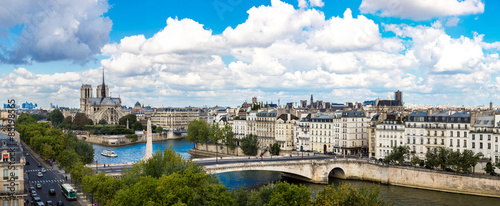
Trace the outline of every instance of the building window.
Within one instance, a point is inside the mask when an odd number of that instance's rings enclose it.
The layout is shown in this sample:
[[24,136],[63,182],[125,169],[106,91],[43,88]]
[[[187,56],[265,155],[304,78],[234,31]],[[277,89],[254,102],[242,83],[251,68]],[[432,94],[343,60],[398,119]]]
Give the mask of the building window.
[[453,137],[453,131],[450,132],[450,137]]
[[479,149],[483,149],[483,143],[481,142],[479,146]]
[[457,137],[460,137],[460,132],[457,132]]
[[457,147],[460,147],[460,140],[457,139]]
[[483,140],[483,135],[481,133],[480,138],[480,140]]
[[495,145],[495,152],[498,152],[498,145]]
[[464,137],[467,137],[467,132],[464,132]]
[[464,140],[464,144],[463,147],[466,148],[467,146],[467,140]]
[[427,144],[430,144],[430,138],[427,138]]
[[[10,206],[10,200],[7,199],[3,201],[3,205],[6,206]],[[5,185],[4,188],[4,192],[8,192],[5,190]]]
[[488,143],[488,149],[491,149],[491,143]]
[[6,180],[8,179],[8,171],[9,170],[5,169],[3,171],[3,179]]
[[475,149],[475,142],[472,142],[472,149]]
[[491,135],[488,135],[488,141],[491,141]]
[[437,144],[437,140],[438,139],[434,138],[434,144]]
[[475,140],[475,136],[476,135],[472,134],[472,140]]
[[444,145],[444,139],[441,139],[441,145]]

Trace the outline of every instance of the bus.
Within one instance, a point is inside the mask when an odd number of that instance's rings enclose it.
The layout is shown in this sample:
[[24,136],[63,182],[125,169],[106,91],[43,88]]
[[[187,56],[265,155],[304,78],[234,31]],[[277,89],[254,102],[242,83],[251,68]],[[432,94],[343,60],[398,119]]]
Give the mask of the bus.
[[76,200],[77,196],[76,190],[74,190],[72,186],[69,184],[62,184],[61,187],[61,191],[64,196],[69,200]]

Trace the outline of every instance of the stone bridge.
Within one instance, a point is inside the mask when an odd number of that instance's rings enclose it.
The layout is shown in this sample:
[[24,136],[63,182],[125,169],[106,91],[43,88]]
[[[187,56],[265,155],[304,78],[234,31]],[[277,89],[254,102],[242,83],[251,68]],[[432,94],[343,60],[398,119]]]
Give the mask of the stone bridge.
[[240,163],[231,163],[212,165],[205,165],[204,167],[206,172],[213,174],[229,172],[254,170],[259,171],[274,171],[283,172],[285,176],[315,183],[327,184],[330,177],[345,179],[356,179],[376,181],[383,183],[387,183],[387,176],[388,171],[386,166],[384,166],[368,163],[367,160],[347,159],[325,159],[321,160],[305,160],[283,161],[246,162]]

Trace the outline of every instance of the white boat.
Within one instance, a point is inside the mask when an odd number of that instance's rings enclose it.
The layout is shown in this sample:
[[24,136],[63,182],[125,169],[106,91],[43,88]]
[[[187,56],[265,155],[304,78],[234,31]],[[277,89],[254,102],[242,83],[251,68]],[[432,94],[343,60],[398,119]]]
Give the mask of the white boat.
[[101,152],[101,156],[102,155],[106,157],[117,157],[117,156],[116,152],[109,150],[104,150]]

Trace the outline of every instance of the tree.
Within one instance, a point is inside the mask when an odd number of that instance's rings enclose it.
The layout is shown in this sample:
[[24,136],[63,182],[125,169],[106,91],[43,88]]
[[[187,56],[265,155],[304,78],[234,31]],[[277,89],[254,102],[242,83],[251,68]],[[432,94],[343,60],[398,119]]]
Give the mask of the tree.
[[64,118],[63,123],[67,125],[71,125],[73,122],[73,118],[70,116],[68,116]]
[[415,166],[419,166],[418,165],[421,161],[419,157],[415,155],[414,155],[411,160],[410,163]]
[[137,121],[135,123],[134,121],[132,128],[137,131],[142,130],[143,130],[143,126],[141,122]]
[[137,118],[135,114],[129,114],[124,116],[119,119],[119,125],[123,125],[127,126],[127,119],[129,123],[129,128],[131,128],[131,127],[137,120]]
[[428,167],[433,168],[439,165],[438,159],[438,156],[436,148],[432,149],[429,149],[426,154],[426,158],[425,165]]
[[59,109],[57,109],[53,110],[50,114],[50,119],[53,125],[58,125],[62,123],[64,119],[64,117],[62,113]]
[[52,146],[46,143],[45,142],[41,148],[41,155],[48,159],[53,159],[55,156],[55,152],[52,148]]
[[[122,180],[108,176],[103,173],[99,173],[98,175],[90,176],[86,176],[82,178],[82,189],[88,193],[92,193],[94,197],[97,201],[103,205],[110,205],[112,201],[115,197],[117,191],[122,189],[123,185]],[[127,205],[129,204],[124,204]]]
[[163,131],[163,128],[161,126],[157,126],[155,131],[157,132],[155,133],[160,133],[160,135]]
[[86,125],[90,122],[88,120],[89,118],[83,113],[77,113],[74,118],[73,120],[73,124],[77,126],[79,129],[83,129],[85,125]]
[[352,186],[341,183],[336,190],[333,184],[326,187],[321,191],[317,193],[316,197],[314,201],[313,205],[323,206],[344,205],[375,205],[380,206],[389,204],[388,202],[384,201],[382,197],[379,197],[380,191],[380,187],[378,186],[376,187],[373,185],[368,189],[364,186],[358,189],[357,189]]
[[31,124],[36,123],[36,120],[32,118],[32,116],[27,113],[24,113],[20,115],[19,116],[16,121],[16,124]]
[[391,161],[397,162],[401,165],[404,161],[405,156],[409,155],[410,149],[408,146],[398,146],[391,149],[393,149],[392,152],[383,160],[387,163]]
[[109,124],[108,123],[105,119],[101,119],[98,123],[98,124],[103,125]]
[[[234,136],[234,132],[232,131],[232,127],[229,125],[225,125],[223,129],[222,127],[222,143],[226,146],[227,150],[232,149],[230,150],[234,150],[235,149],[237,145],[236,144],[236,140]],[[228,150],[227,152],[228,154]]]
[[209,134],[210,142],[216,145],[216,153],[218,153],[218,148],[217,146],[220,140],[222,140],[223,136],[223,132],[218,123],[214,124],[213,124],[209,132]]
[[72,141],[70,145],[70,148],[74,150],[76,153],[82,157],[82,161],[86,163],[87,164],[92,163],[94,160],[94,150],[93,146],[89,143],[84,141],[76,140],[78,141]]
[[77,162],[81,162],[81,156],[80,156],[73,150],[63,150],[57,157],[57,161],[59,162],[59,166],[60,168],[65,170],[66,171],[70,171],[79,163]]
[[279,155],[280,151],[280,145],[278,143],[274,143],[271,147],[270,149],[270,153],[273,155]]
[[256,135],[250,134],[241,139],[241,148],[244,154],[251,156],[253,156],[257,155],[258,147],[258,139]]
[[72,180],[73,180],[78,183],[82,183],[82,179],[86,176],[90,176],[93,174],[93,170],[89,167],[85,166],[83,162],[78,162],[75,166],[70,172]]
[[493,171],[497,168],[490,162],[489,161],[486,165],[486,167],[484,169],[485,172],[489,174],[490,173],[495,172]]
[[441,166],[441,169],[447,168],[450,164],[449,159],[451,152],[451,150],[447,148],[441,147],[439,147],[437,153],[437,160],[438,164]]
[[281,182],[277,184],[275,189],[271,196],[268,206],[294,206],[309,205],[311,198],[311,193],[307,187],[303,185],[298,186],[293,184],[289,184],[285,182]]

